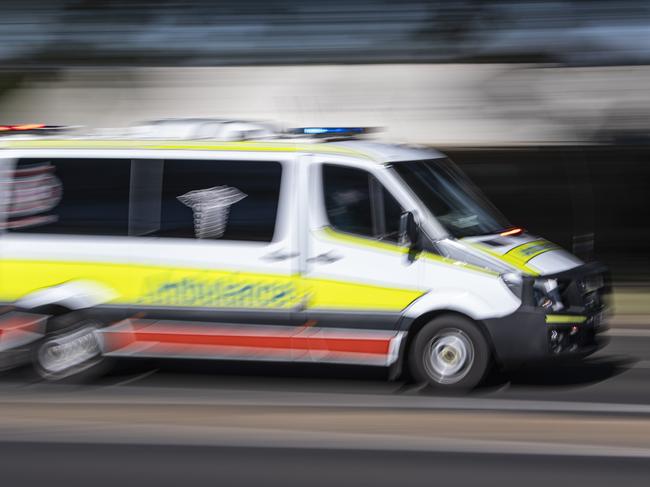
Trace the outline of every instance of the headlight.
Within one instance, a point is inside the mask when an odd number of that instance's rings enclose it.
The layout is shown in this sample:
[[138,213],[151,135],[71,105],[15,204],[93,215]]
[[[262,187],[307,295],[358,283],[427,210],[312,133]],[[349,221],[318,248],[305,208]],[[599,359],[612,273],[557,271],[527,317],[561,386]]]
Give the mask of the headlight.
[[524,295],[524,276],[515,272],[511,272],[500,275],[501,279],[515,296],[525,302],[525,304],[533,305],[555,311],[559,311],[564,309],[557,280],[555,279],[536,279],[532,282],[533,278],[527,276],[526,297]]
[[509,273],[505,273],[500,276],[503,282],[507,285],[510,290],[518,299],[522,299],[523,279],[521,275],[515,272],[511,272]]
[[559,291],[558,284],[556,279],[537,279],[534,284],[534,296],[536,305],[544,308],[551,309],[554,311],[559,311],[564,308]]

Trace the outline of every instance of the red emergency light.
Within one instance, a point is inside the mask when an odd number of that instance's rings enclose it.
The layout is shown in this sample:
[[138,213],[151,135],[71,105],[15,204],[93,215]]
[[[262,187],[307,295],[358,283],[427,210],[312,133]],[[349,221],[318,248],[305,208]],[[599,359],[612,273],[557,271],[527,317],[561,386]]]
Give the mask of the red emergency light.
[[20,124],[16,125],[0,125],[0,132],[19,131],[25,131],[41,129],[46,128],[46,124]]

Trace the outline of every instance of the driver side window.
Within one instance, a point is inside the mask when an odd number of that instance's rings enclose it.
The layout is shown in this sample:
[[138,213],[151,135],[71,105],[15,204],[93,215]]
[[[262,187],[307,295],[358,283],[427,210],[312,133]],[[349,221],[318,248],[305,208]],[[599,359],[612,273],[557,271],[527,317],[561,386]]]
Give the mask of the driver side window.
[[330,224],[335,230],[356,235],[393,242],[397,242],[399,237],[399,225],[402,208],[392,195],[382,186],[377,179],[365,170],[342,166],[326,164],[323,168],[323,180],[326,212]]

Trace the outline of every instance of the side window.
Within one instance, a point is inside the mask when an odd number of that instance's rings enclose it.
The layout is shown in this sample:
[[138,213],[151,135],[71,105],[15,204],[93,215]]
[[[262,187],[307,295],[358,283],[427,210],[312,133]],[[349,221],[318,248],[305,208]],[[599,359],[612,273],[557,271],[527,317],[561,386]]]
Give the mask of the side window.
[[161,216],[159,231],[151,234],[166,237],[235,240],[269,242],[273,237],[278,209],[282,172],[282,165],[276,162],[223,161],[205,160],[166,160],[164,163],[160,212]]
[[328,219],[332,227],[343,232],[374,238],[398,242],[400,217],[403,211],[400,205],[390,193],[369,173],[360,169],[334,165],[323,165],[323,180],[326,210]]
[[39,158],[27,158],[19,160],[14,170],[10,191],[7,226],[10,231],[32,233],[70,234],[77,235],[127,235],[128,229],[129,204],[130,160],[74,158],[61,159]]
[[370,237],[374,237],[373,220],[370,191],[370,175],[365,171],[341,166],[329,165],[323,165],[323,179],[326,211],[329,222],[336,229],[349,233]]

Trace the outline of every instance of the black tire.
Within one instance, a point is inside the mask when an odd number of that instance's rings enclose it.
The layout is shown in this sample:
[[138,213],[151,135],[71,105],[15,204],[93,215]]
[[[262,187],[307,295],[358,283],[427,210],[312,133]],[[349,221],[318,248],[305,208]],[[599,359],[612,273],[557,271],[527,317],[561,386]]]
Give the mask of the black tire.
[[[46,335],[35,346],[32,352],[32,363],[35,373],[42,379],[53,382],[57,381],[84,382],[91,380],[103,374],[106,370],[108,363],[101,354],[100,345],[95,336],[93,330],[103,327],[104,323],[90,316],[82,311],[75,311],[53,317],[48,320]],[[76,339],[79,346],[72,352],[68,349],[69,360],[67,360],[68,366],[64,366],[66,361],[61,359],[61,354],[58,350],[65,350],[60,344],[69,344]],[[60,359],[58,367],[56,363],[57,353]],[[78,353],[76,362],[74,353]]]
[[490,349],[486,339],[480,329],[471,320],[455,315],[444,315],[436,318],[425,325],[418,333],[411,344],[408,356],[409,369],[416,382],[426,384],[440,391],[466,391],[474,388],[483,380],[489,368],[491,360]]

